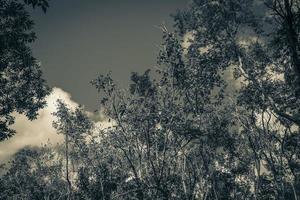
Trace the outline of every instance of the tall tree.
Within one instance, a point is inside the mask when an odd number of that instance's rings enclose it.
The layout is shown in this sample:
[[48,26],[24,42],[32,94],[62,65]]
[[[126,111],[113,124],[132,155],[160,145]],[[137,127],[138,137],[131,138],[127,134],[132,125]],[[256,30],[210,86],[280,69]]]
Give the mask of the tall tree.
[[81,150],[81,146],[78,145],[82,144],[82,140],[84,140],[84,134],[91,129],[92,125],[90,121],[82,110],[82,108],[76,108],[75,111],[70,110],[65,103],[58,99],[57,104],[58,102],[57,108],[57,112],[52,114],[57,117],[57,121],[53,122],[53,126],[57,129],[58,133],[64,134],[65,138],[65,166],[66,180],[68,184],[67,191],[68,191],[67,196],[67,200],[73,199],[73,192],[72,179],[70,171],[70,154],[72,146],[77,145],[78,151]]
[[0,3],[0,83],[0,141],[7,139],[13,135],[16,132],[8,127],[14,123],[13,112],[24,114],[31,120],[36,119],[39,110],[45,106],[45,96],[49,94],[50,90],[42,76],[40,65],[32,55],[30,45],[36,38],[33,28],[34,23],[30,17],[28,12],[25,7],[26,4],[29,5],[41,7],[45,12],[48,7],[48,1],[44,0],[25,0],[24,2],[15,0],[1,0]]

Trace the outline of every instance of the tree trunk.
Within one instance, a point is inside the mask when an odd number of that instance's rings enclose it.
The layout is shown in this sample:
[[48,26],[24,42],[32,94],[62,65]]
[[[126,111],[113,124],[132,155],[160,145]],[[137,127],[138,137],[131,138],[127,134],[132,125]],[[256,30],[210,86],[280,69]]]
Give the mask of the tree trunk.
[[68,185],[67,189],[68,193],[67,196],[67,200],[71,200],[72,198],[72,187],[71,182],[69,178],[69,162],[68,147],[68,134],[66,134],[65,137],[65,148],[66,164],[66,178]]
[[296,91],[297,98],[300,98],[300,61],[298,53],[299,48],[299,44],[298,40],[297,33],[295,30],[294,23],[294,15],[292,11],[292,6],[288,0],[284,0],[284,4],[286,12],[286,20],[287,30],[288,44],[291,56],[292,61],[293,69],[295,73],[296,77],[295,83]]

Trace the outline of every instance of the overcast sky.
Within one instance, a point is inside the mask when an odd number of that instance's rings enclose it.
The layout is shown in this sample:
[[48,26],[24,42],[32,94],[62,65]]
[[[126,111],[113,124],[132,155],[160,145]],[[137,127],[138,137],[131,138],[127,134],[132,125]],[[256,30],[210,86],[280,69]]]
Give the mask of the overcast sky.
[[39,11],[33,11],[32,15],[36,24],[35,28],[38,38],[33,46],[34,55],[41,61],[45,77],[50,85],[61,88],[71,94],[73,99],[77,102],[84,105],[90,110],[97,109],[97,94],[95,89],[89,84],[90,80],[94,78],[101,73],[106,73],[111,70],[115,79],[125,86],[129,77],[131,71],[136,71],[141,72],[148,68],[152,68],[156,63],[156,59],[158,51],[158,46],[161,41],[161,30],[156,27],[164,23],[171,29],[173,22],[170,14],[175,13],[177,9],[184,9],[187,5],[188,0],[50,0],[50,8],[45,16]]

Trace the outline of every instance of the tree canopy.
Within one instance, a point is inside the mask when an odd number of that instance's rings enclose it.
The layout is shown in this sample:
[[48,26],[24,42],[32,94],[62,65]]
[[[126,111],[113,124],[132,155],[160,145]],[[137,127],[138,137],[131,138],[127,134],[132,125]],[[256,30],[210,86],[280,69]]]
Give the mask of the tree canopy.
[[[58,100],[57,120],[54,125],[58,132],[65,135],[64,144],[55,147],[50,145],[34,150],[23,150],[17,154],[15,159],[0,180],[4,193],[4,198],[18,199],[21,194],[26,199],[47,198],[125,200],[133,199],[142,200],[158,199],[165,200],[261,199],[289,199],[298,200],[300,196],[300,158],[299,111],[300,105],[299,86],[299,28],[300,0],[194,0],[187,9],[174,14],[174,31],[168,31],[167,27],[162,27],[163,41],[157,59],[158,66],[155,72],[148,70],[141,74],[132,72],[130,86],[124,89],[115,83],[110,73],[98,76],[92,83],[99,92],[101,106],[100,110],[107,120],[102,122],[93,122],[81,106],[73,109]],[[16,170],[20,172],[19,178],[13,175]],[[50,167],[55,167],[55,172],[51,174]],[[45,157],[49,160],[41,162]]]
[[49,94],[50,90],[42,76],[40,65],[37,60],[33,57],[30,45],[35,40],[36,36],[33,30],[34,23],[25,7],[26,4],[35,7],[41,7],[45,12],[48,6],[48,2],[45,0],[28,0],[22,1],[0,0],[0,57],[0,100],[0,141],[7,139],[15,133],[15,131],[8,127],[14,123],[14,118],[12,114],[15,112],[26,115],[31,120],[36,119],[39,109],[45,107],[45,96]]

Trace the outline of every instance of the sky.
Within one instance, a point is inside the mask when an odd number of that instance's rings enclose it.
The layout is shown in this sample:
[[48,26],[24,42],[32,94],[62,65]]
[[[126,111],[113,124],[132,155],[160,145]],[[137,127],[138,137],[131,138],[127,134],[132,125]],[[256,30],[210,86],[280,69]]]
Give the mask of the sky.
[[39,146],[49,142],[54,145],[63,141],[62,135],[57,134],[56,130],[52,127],[52,123],[55,119],[52,113],[56,111],[56,100],[61,99],[72,109],[80,104],[84,105],[88,115],[100,126],[109,126],[110,122],[99,113],[92,112],[98,108],[100,98],[96,90],[89,82],[100,74],[105,74],[111,71],[115,80],[124,88],[128,85],[129,76],[132,71],[142,72],[149,68],[155,70],[156,61],[162,36],[162,32],[158,27],[164,23],[171,31],[173,22],[170,14],[179,9],[184,9],[188,4],[189,0],[85,0],[51,0],[48,12],[44,15],[41,11],[35,10],[31,11],[35,25],[35,31],[38,38],[32,46],[34,55],[41,63],[44,76],[48,83],[53,89],[52,93],[46,98],[47,106],[39,111],[39,117],[35,120],[31,121],[21,114],[13,114],[16,119],[12,129],[16,130],[15,136],[0,143],[0,164],[10,158],[14,153],[27,146]]
[[[84,105],[89,116],[97,123],[105,127],[109,125],[108,121],[100,113],[92,112],[98,108],[100,98],[96,90],[89,82],[100,74],[105,74],[112,70],[113,77],[122,87],[126,88],[131,71],[142,72],[149,68],[155,70],[156,60],[159,50],[159,46],[162,40],[162,32],[158,27],[164,23],[171,31],[173,22],[170,14],[179,9],[185,9],[188,4],[189,0],[84,0],[51,0],[49,9],[45,16],[40,10],[30,10],[36,24],[35,29],[38,38],[32,46],[34,56],[41,62],[44,76],[48,83],[53,89],[51,95],[46,98],[47,106],[39,112],[38,120],[30,121],[23,115],[15,114],[16,120],[12,128],[18,133],[10,139],[0,143],[0,162],[7,159],[19,150],[26,146],[40,146],[49,140],[52,145],[63,141],[62,135],[58,135],[52,125],[54,118],[52,113],[56,111],[56,99],[63,99],[71,108],[80,104]],[[187,48],[192,35],[186,34],[182,45]]]
[[91,110],[97,109],[99,104],[98,101],[99,97],[95,89],[89,82],[100,74],[106,74],[111,71],[115,80],[123,86],[127,86],[130,74],[133,71],[142,72],[149,68],[154,70],[162,36],[162,32],[158,27],[163,24],[172,30],[173,20],[169,15],[174,13],[179,9],[184,9],[188,4],[189,0],[74,0],[51,0],[49,9],[45,16],[41,11],[33,10],[31,13],[35,22],[35,30],[37,35],[37,39],[33,45],[33,52],[35,57],[41,62],[44,75],[50,86],[61,88],[71,94],[73,99],[80,104],[85,105],[86,109]]

